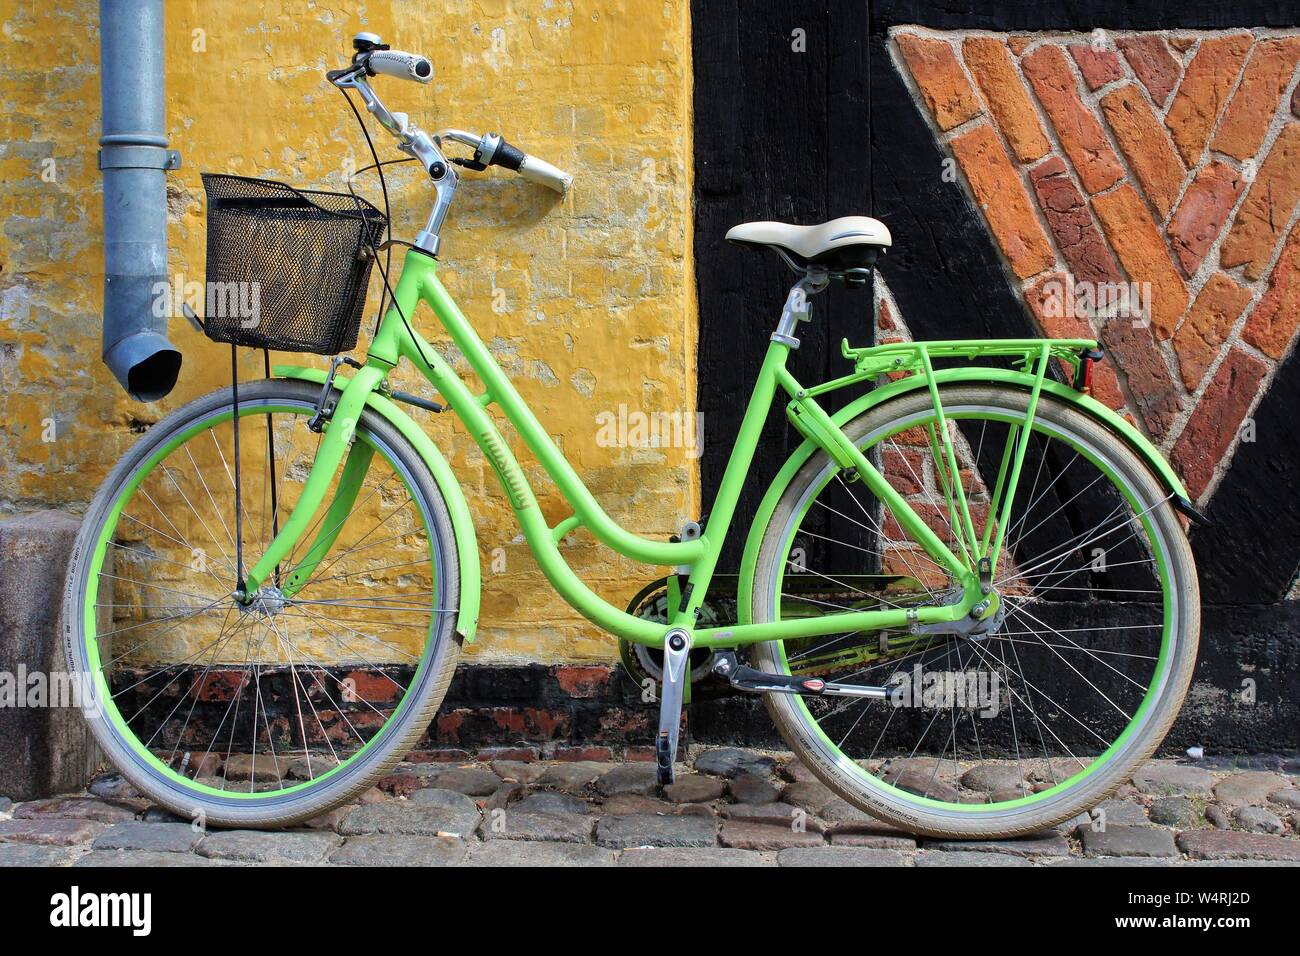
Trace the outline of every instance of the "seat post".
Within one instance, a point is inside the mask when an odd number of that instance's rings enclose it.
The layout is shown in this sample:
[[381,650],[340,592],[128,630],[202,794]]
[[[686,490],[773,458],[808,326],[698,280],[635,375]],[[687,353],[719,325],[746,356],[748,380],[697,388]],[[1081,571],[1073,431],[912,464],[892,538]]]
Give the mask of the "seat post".
[[811,315],[811,304],[808,297],[824,290],[829,283],[829,273],[827,269],[811,265],[803,271],[803,275],[791,288],[784,305],[783,311],[776,330],[771,337],[771,341],[781,343],[793,349],[800,348],[800,340],[795,334],[798,323],[810,321]]

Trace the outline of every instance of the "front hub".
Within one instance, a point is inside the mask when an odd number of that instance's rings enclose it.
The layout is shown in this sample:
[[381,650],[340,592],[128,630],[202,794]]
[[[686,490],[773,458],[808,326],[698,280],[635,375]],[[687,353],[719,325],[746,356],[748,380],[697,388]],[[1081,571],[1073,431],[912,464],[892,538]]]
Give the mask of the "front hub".
[[268,618],[278,616],[289,605],[289,598],[284,595],[278,587],[268,585],[262,587],[246,601],[236,602],[242,613],[255,615]]

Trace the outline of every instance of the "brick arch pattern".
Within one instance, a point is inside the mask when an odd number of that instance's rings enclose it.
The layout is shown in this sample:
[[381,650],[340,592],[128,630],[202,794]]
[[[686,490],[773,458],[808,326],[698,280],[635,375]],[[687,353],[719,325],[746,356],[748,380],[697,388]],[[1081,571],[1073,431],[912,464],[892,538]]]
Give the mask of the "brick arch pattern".
[[[1249,417],[1295,343],[1300,307],[1300,35],[1284,30],[1179,30],[1017,34],[901,25],[890,30],[889,52],[927,114],[934,133],[956,164],[1001,253],[1005,268],[1043,332],[1054,335],[1098,334],[1115,361],[1096,385],[1099,399],[1126,411],[1170,454],[1196,498],[1209,500],[1241,441],[1257,437]],[[1108,317],[1111,293],[1135,289],[1138,309]]]

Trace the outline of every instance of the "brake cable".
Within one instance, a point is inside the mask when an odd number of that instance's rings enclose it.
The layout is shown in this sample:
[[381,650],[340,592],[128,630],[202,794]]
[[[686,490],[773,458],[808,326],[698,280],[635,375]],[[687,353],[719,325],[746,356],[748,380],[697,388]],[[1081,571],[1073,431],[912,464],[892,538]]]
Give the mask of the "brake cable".
[[[365,123],[346,88],[336,87],[340,90],[357,120],[374,161],[373,167],[365,168],[375,168],[380,180],[383,197],[386,229],[390,238],[392,231],[390,206],[383,165],[414,161],[414,157],[396,160],[380,161]],[[389,281],[389,273],[391,265],[391,245],[386,244],[384,266],[379,263],[379,251],[367,235],[367,243],[382,277],[384,290],[396,309],[411,340],[419,351],[420,357],[426,366],[432,365],[401,306]],[[356,193],[352,184],[352,177],[348,176],[346,184],[364,220],[364,212],[361,199]],[[384,296],[381,292],[381,306],[376,322],[376,334],[383,317]]]

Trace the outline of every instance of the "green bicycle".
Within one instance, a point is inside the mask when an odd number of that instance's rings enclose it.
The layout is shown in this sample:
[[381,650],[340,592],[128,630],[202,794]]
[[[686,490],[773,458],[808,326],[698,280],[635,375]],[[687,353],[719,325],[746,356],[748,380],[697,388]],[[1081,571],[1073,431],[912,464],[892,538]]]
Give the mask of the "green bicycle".
[[[659,666],[657,757],[660,782],[672,782],[683,702],[700,673],[764,698],[781,736],[814,774],[856,807],[917,833],[996,838],[1036,831],[1093,807],[1157,748],[1189,687],[1199,633],[1198,583],[1180,512],[1196,517],[1178,477],[1141,433],[1086,393],[1097,342],[1038,339],[899,343],[842,350],[853,371],[816,387],[802,385],[786,366],[813,297],[835,281],[861,286],[892,237],[877,220],[853,216],[812,227],[748,222],[727,238],[777,252],[798,275],[770,343],[709,516],[664,542],[624,530],[601,507],[517,392],[438,278],[440,231],[462,170],[502,166],[563,194],[571,178],[491,134],[426,133],[384,107],[370,84],[375,74],[429,82],[431,64],[360,34],[351,63],[328,79],[363,103],[433,180],[437,202],[405,258],[364,361],[335,358],[328,370],[285,366],[191,402],[149,429],[109,476],[86,513],[67,580],[64,621],[68,663],[92,690],[88,718],[101,747],[129,780],[164,806],[219,826],[276,827],[307,819],[353,798],[396,764],[427,731],[479,616],[480,568],[474,520],[446,458],[400,405],[454,413],[493,470],[548,581],[579,613],[628,645],[652,649]],[[380,261],[384,214],[359,199],[233,177],[209,176],[209,276],[260,282],[261,320],[205,316],[208,336],[235,345],[338,355],[355,345],[370,267]],[[780,392],[802,441],[770,487],[746,536],[734,623],[703,612],[765,417]],[[658,617],[626,612],[591,592],[567,564],[559,545],[580,530],[635,561],[674,568]],[[493,414],[494,405],[574,510],[552,527]],[[411,323],[424,301],[483,388],[476,394]],[[441,404],[390,388],[389,373],[407,360],[436,388]],[[822,397],[856,385],[862,393],[831,414]],[[450,142],[472,147],[473,157],[446,158]]]

